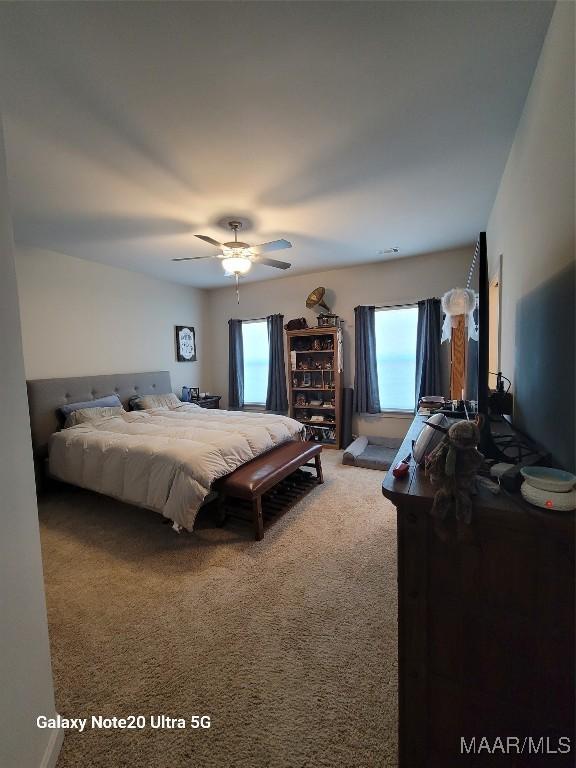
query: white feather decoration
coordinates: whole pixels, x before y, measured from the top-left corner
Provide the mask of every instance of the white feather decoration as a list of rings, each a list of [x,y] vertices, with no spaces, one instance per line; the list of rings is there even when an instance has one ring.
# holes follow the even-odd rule
[[[457,325],[457,316],[465,315],[465,323],[468,328],[468,338],[477,339],[477,329],[475,325],[473,315],[476,304],[476,294],[472,289],[464,288],[455,288],[446,292],[443,296],[441,301],[443,311],[445,315],[441,341],[443,342],[451,339],[451,329]]]

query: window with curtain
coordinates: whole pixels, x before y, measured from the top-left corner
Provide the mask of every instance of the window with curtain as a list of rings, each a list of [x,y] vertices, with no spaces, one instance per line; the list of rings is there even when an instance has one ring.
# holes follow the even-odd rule
[[[249,405],[265,405],[267,396],[269,359],[269,347],[267,321],[263,320],[247,321],[242,322],[242,332],[244,367],[244,404]]]
[[[376,356],[380,405],[382,411],[391,410],[396,411],[415,410],[415,386],[418,308],[415,306],[382,308],[375,311]]]

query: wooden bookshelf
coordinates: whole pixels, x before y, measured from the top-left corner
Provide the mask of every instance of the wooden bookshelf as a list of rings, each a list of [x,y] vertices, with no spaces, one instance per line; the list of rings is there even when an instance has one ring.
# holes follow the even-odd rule
[[[307,438],[321,443],[327,447],[341,448],[342,368],[342,332],[340,328],[310,328],[297,331],[287,331],[287,355],[289,371],[289,399],[290,415],[307,427]],[[312,419],[313,415],[322,419]]]

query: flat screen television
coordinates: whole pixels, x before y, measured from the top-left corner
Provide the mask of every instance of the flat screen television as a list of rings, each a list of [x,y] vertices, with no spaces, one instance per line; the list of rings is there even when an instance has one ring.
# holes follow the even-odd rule
[[[486,238],[486,232],[481,232],[477,240],[468,276],[467,287],[476,292],[477,302],[474,312],[474,323],[477,329],[477,334],[468,334],[466,354],[465,389],[465,400],[477,402],[478,413],[488,416],[489,383],[488,358],[489,330],[488,291],[488,272]]]
[[[481,428],[480,450],[486,457],[499,461],[510,461],[511,457],[502,452],[495,443],[491,432],[489,410],[489,288],[486,232],[481,232],[477,240],[468,278],[468,287],[475,291],[477,299],[476,307],[474,311],[474,320],[477,332],[468,339],[466,354],[466,377],[465,396],[467,400],[476,400],[478,413],[482,415]]]

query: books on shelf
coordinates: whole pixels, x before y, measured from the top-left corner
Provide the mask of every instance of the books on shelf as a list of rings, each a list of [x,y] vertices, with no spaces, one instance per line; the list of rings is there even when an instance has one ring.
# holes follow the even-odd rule
[[[337,328],[313,328],[287,332],[288,352],[290,363],[289,392],[290,415],[305,426],[307,439],[338,447],[340,442],[340,408],[342,363],[341,358],[341,330]]]

